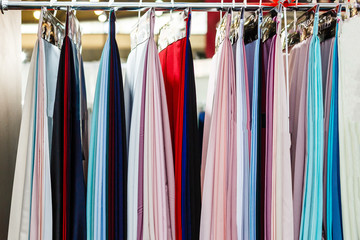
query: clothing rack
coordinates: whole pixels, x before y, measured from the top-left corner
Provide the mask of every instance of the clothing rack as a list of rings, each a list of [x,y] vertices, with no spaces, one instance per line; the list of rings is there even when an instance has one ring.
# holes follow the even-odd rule
[[[261,7],[264,10],[269,10],[275,7],[277,3],[273,4],[266,3],[262,4],[247,4],[243,2],[239,3],[221,3],[217,2],[212,3],[208,2],[144,2],[115,2],[110,0],[109,2],[84,2],[68,1],[64,2],[52,1],[16,1],[0,0],[0,8],[1,12],[8,10],[37,10],[44,7],[55,10],[66,10],[67,8],[71,8],[75,10],[109,10],[114,9],[122,11],[137,11],[150,8],[153,8],[158,11],[182,10],[186,8],[190,8],[194,11],[200,11],[213,12],[225,10],[232,8],[238,9],[243,8],[250,11],[258,9]],[[332,9],[339,5],[338,3],[300,4],[289,3],[291,4],[284,4],[285,7],[295,10],[307,10],[319,4],[320,10],[327,10]]]

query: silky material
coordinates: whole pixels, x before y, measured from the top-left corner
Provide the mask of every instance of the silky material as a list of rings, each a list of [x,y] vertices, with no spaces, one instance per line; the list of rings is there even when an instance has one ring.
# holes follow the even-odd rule
[[[94,105],[90,145],[92,150],[90,154],[88,173],[87,212],[87,223],[88,239],[94,239],[106,237],[113,239],[126,239],[126,209],[127,165],[125,118],[122,82],[122,78],[119,55],[114,34],[115,30],[115,16],[111,11],[109,25],[109,36],[104,48],[98,75]]]
[[[322,188],[323,174],[323,154],[324,134],[322,84],[321,62],[320,41],[317,35],[318,31],[318,27],[319,13],[316,11],[314,20],[313,35],[310,43],[309,54],[308,84],[307,91],[307,151],[305,177],[304,194],[301,220],[300,239],[320,239],[322,235],[322,214],[323,192]]]
[[[75,69],[75,65],[79,64],[74,61],[72,41],[67,35],[64,40],[60,58],[58,77],[54,110],[54,126],[52,142],[51,161],[51,174],[53,209],[53,239],[86,239],[86,195],[82,161],[81,144],[80,115],[79,76],[76,76]]]
[[[193,64],[189,35],[190,13],[187,17],[185,12],[173,17],[168,27],[174,29],[179,28],[177,35],[185,37],[174,42],[169,42],[169,45],[159,53],[159,55],[162,66],[166,90],[170,124],[174,154],[175,170],[175,211],[176,237],[180,239],[197,239],[199,236],[199,228],[201,208],[200,171],[200,161],[199,142],[197,123],[197,114],[196,97]],[[160,39],[170,37],[165,26],[160,33]],[[186,27],[182,28],[184,24]],[[171,24],[177,24],[176,26]]]
[[[129,54],[127,62],[127,68],[124,85],[125,116],[126,128],[128,141],[128,177],[127,214],[127,229],[128,239],[142,239],[142,222],[143,204],[138,205],[138,197],[143,196],[143,191],[139,189],[139,152],[143,150],[143,144],[140,150],[140,136],[143,138],[143,133],[140,135],[140,119],[145,113],[144,103],[142,103],[143,90],[145,69],[145,62],[148,45],[146,41],[137,40],[136,36],[137,32],[134,32],[135,38],[135,46]]]
[[[258,158],[258,178],[257,187],[259,194],[258,193],[259,200],[257,206],[257,212],[261,214],[259,216],[257,219],[257,230],[260,234],[259,235],[260,239],[264,239],[264,228],[263,226],[265,221],[264,217],[265,195],[265,157],[266,135],[266,95],[267,87],[266,89],[267,74],[269,54],[272,38],[265,40],[265,42],[261,42],[261,70],[260,72],[261,76],[259,86],[259,109],[260,113],[259,120],[259,129],[260,127],[259,136]]]
[[[358,15],[343,22],[341,28],[338,42],[339,66],[338,92],[339,130],[340,164],[341,200],[342,219],[343,235],[344,239],[360,239],[360,233],[360,164],[359,160],[360,152],[360,119],[359,110],[360,102],[358,97],[360,85],[359,84],[359,73],[360,59],[357,57],[360,52],[360,46],[357,42],[360,35],[359,27],[360,19]]]
[[[294,232],[294,238],[299,240],[301,221],[302,206],[303,200],[304,178],[306,158],[307,115],[306,108],[307,98],[306,100],[307,90],[308,69],[309,55],[308,57],[311,37],[306,40],[294,46],[290,51],[289,64],[290,83],[289,106],[290,111],[289,116],[290,122],[291,144],[291,156],[292,174],[293,196]]]
[[[272,203],[272,171],[273,157],[272,153],[273,147],[273,123],[274,91],[274,81],[275,47],[275,43],[276,35],[271,38],[271,44],[269,52],[268,67],[266,83],[266,136],[265,159],[265,185],[264,208],[264,235],[266,240],[271,240],[271,227],[272,219],[271,221]]]
[[[330,114],[331,94],[332,90],[332,86],[333,56],[333,51],[335,38],[330,38],[321,43],[322,75],[323,79],[323,83],[324,111],[324,153],[323,176],[323,216],[322,220],[323,224],[323,231],[322,235],[326,238],[327,234],[326,224],[327,214],[327,194],[328,160],[327,155],[328,149],[329,122]]]
[[[339,167],[340,162],[339,143],[339,127],[338,88],[339,72],[338,37],[341,18],[341,14],[338,12],[337,18],[336,33],[333,45],[331,49],[332,53],[332,62],[330,72],[328,75],[331,75],[331,93],[324,99],[330,98],[329,121],[327,152],[327,187],[327,198],[326,211],[327,213],[325,221],[327,234],[326,235],[328,240],[337,239],[343,239],[342,215],[341,208],[340,170]],[[325,133],[325,139],[327,136]]]
[[[274,53],[275,57],[274,72],[273,125],[273,147],[272,154],[273,158],[272,177],[273,184],[272,191],[272,206],[271,210],[272,220],[272,239],[292,239],[294,235],[293,228],[293,205],[292,196],[291,169],[290,146],[291,145],[289,129],[289,106],[285,73],[285,65],[282,50],[282,46],[280,34],[281,32],[281,13],[279,13],[276,19],[277,29],[277,33],[275,36],[275,46]]]
[[[234,174],[233,168],[235,168],[236,144],[236,107],[235,82],[235,75],[234,62],[231,44],[229,39],[229,35],[231,20],[231,14],[227,14],[223,17],[226,19],[225,37],[219,48],[219,63],[217,67],[215,79],[216,84],[213,101],[211,123],[210,121],[209,139],[206,158],[206,162],[204,178],[200,230],[200,239],[237,239],[236,214],[231,214],[236,206],[236,201],[228,201],[228,198],[236,199],[236,194],[231,192],[233,184],[236,184],[236,173]]]
[[[95,92],[91,125],[90,147],[89,158],[88,172],[87,191],[87,239],[94,239],[94,203],[95,195],[94,197],[95,179],[95,168],[96,164],[95,162],[97,146],[97,140],[99,112],[99,102],[101,81],[100,80],[102,76],[102,72],[104,61],[109,59],[103,56],[109,52],[104,50],[107,49],[104,47],[100,62]],[[105,46],[109,46],[106,42]]]
[[[211,61],[211,68],[213,71],[210,75],[209,77],[207,94],[206,103],[204,114],[204,118],[203,139],[202,147],[201,170],[201,191],[203,197],[204,188],[204,185],[205,171],[207,163],[207,157],[209,140],[209,136],[212,118],[213,112],[213,107],[215,90],[217,82],[218,68],[218,64],[220,57],[219,51],[217,51],[214,55]]]
[[[245,49],[243,37],[244,31],[244,19],[241,18],[239,28],[239,36],[235,46],[236,66],[235,64],[236,76],[236,102],[237,106],[236,110],[237,132],[237,136],[236,140],[237,146],[237,165],[236,198],[236,209],[237,235],[238,239],[249,239],[249,162],[250,158],[249,147],[249,122],[250,112],[248,100],[247,87],[246,80],[247,82],[247,67]]]
[[[326,237],[326,233],[327,231],[326,227],[327,211],[327,179],[328,160],[327,156],[328,148],[329,123],[330,113],[331,98],[332,86],[333,56],[333,51],[335,38],[330,38],[321,43],[321,50],[322,68],[323,86],[324,108],[324,147],[323,182],[323,231],[322,235]]]
[[[252,80],[249,80],[248,89],[249,87],[249,93],[252,92],[249,97],[249,103],[251,107],[251,116],[248,121],[251,125],[251,132],[249,140],[251,152],[250,153],[250,179],[249,202],[249,228],[250,234],[249,239],[257,239],[257,206],[258,196],[257,198],[258,191],[257,187],[258,161],[258,152],[259,130],[259,89],[260,67],[260,55],[261,29],[260,27],[262,23],[262,12],[260,12],[258,16],[258,24],[257,31],[258,39],[254,41],[255,45],[254,56],[254,63],[249,63],[253,68],[253,76]]]
[[[251,117],[252,115],[252,109],[253,103],[252,105],[253,93],[253,85],[254,75],[258,73],[254,72],[255,68],[255,65],[253,65],[255,62],[256,58],[258,58],[258,54],[256,54],[256,49],[258,45],[258,39],[254,41],[245,45],[246,55],[247,66],[248,78],[248,86],[250,111]]]
[[[147,12],[149,33],[146,71],[145,114],[144,139],[144,198],[143,239],[175,239],[175,185],[173,159],[170,130],[164,82],[156,44],[154,40],[154,31],[155,11],[152,9]]]
[[[52,94],[56,85],[56,73],[51,72],[52,68],[47,68],[47,63],[52,63],[56,66],[59,54],[59,50],[54,46],[42,39],[40,34],[43,18],[43,10],[39,22],[38,39],[34,48],[31,61],[28,81],[27,85],[20,132],[16,165],[14,178],[13,193],[10,216],[9,225],[8,239],[52,239],[52,205],[50,179],[50,175],[49,138],[51,138],[51,127],[48,123],[48,117],[51,113],[51,108],[53,107]]]
[[[36,85],[37,97],[35,101],[35,110],[36,118],[35,125],[34,152],[32,180],[31,201],[30,235],[30,239],[36,239],[51,238],[52,234],[52,220],[51,201],[50,174],[50,167],[48,135],[48,127],[46,109],[47,111],[46,86],[45,57],[44,40],[39,38],[38,63],[37,70],[37,80]]]

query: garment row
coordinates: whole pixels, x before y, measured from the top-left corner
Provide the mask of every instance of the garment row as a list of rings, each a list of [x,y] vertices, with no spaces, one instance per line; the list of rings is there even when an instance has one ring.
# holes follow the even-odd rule
[[[81,53],[79,24],[73,12],[68,12],[63,38],[49,41],[44,35],[50,13],[43,9],[41,13],[37,41],[33,51],[23,109],[14,181],[9,227],[8,239],[288,239],[360,239],[360,192],[360,115],[357,110],[360,106],[359,89],[360,46],[357,42],[360,36],[358,15],[343,21],[339,10],[335,16],[334,34],[325,38],[319,23],[321,16],[317,10],[312,12],[312,21],[306,26],[312,31],[305,39],[289,45],[289,54],[284,53],[281,35],[282,12],[278,10],[263,15],[260,9],[245,19],[244,12],[225,13],[217,30],[217,51],[212,59],[204,121],[198,121],[193,57],[189,39],[191,16],[191,10],[172,15],[171,21],[161,28],[157,45],[154,39],[155,14],[153,8],[143,15],[131,33],[131,51],[128,57],[126,72],[122,72],[116,36],[114,10],[109,13],[109,34],[102,53],[97,79],[93,110],[89,120],[86,103],[86,91]],[[292,38],[291,30],[285,39]]]

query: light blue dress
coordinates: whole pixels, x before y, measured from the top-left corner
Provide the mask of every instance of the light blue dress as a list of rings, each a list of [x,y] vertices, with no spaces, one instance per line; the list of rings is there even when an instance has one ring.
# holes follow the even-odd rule
[[[94,102],[91,126],[90,146],[88,170],[87,197],[87,239],[106,239],[106,207],[107,203],[106,198],[106,189],[103,188],[103,182],[106,181],[106,170],[107,148],[106,144],[108,124],[107,118],[108,106],[108,88],[109,76],[108,72],[110,47],[109,41],[107,41],[102,52],[97,80]]]
[[[251,141],[250,164],[250,179],[249,212],[249,217],[250,239],[257,239],[256,227],[257,221],[256,217],[257,213],[256,211],[257,205],[257,184],[258,146],[259,129],[258,126],[259,106],[258,108],[259,85],[259,81],[260,73],[259,75],[260,67],[260,53],[261,31],[260,26],[262,22],[262,11],[260,11],[258,18],[258,38],[256,41],[255,51],[254,58],[253,83],[252,93],[251,120]]]
[[[307,146],[306,169],[304,193],[300,233],[300,240],[315,239],[321,239],[322,233],[323,187],[322,189],[323,169],[324,125],[323,118],[323,100],[321,62],[321,58],[320,41],[318,36],[318,29],[319,13],[318,10],[315,14],[313,34],[310,44],[309,51],[307,99]]]

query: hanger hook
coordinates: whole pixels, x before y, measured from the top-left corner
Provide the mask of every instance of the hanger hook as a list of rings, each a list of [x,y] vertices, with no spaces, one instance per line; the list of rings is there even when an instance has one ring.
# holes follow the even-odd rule
[[[4,14],[4,10],[7,10],[8,6],[8,0],[0,0],[0,9],[2,14]]]
[[[2,1],[4,0],[0,0],[0,9],[2,14],[4,14],[3,7],[3,2]]]

